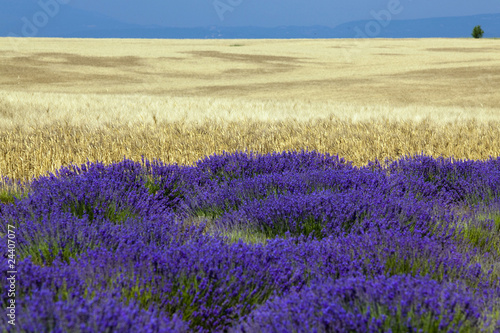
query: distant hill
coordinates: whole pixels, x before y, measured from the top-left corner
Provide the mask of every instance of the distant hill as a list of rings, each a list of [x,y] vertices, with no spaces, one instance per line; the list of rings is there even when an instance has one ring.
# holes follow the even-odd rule
[[[380,28],[380,33],[375,37],[384,38],[424,38],[443,37],[447,38],[470,37],[472,30],[476,25],[480,25],[485,32],[484,37],[500,37],[500,13],[496,14],[490,14],[460,17],[453,17],[435,18],[411,20],[393,20],[385,27],[377,23]],[[354,38],[360,35],[358,28],[370,38],[370,27],[373,34],[376,30],[373,27],[373,23],[369,25],[369,20],[362,21],[350,22],[338,26],[333,29],[332,35],[339,38]],[[372,20],[372,22],[377,22],[376,20]],[[368,33],[366,28],[368,24]]]
[[[54,15],[45,15],[46,22],[37,26],[34,17],[38,13],[44,13],[37,1],[21,0],[0,0],[0,36],[16,35],[20,36],[98,38],[177,38],[211,39],[284,38],[349,38],[370,37],[393,38],[456,37],[469,37],[474,26],[481,25],[485,33],[484,37],[500,37],[500,13],[461,17],[453,17],[412,20],[393,20],[386,27],[382,27],[376,20],[355,21],[346,23],[333,28],[322,26],[311,26],[307,27],[293,26],[288,26],[268,28],[254,27],[217,27],[175,28],[155,26],[144,26],[124,23],[100,14],[81,10],[65,5]],[[367,25],[372,28],[371,32],[366,29]]]

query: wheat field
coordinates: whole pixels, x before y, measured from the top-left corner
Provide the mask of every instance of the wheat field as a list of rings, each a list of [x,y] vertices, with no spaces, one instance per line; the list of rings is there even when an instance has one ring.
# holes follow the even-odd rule
[[[393,159],[406,154],[425,153],[430,155],[472,159],[483,159],[500,156],[500,44],[498,40],[449,39],[297,40],[146,40],[22,39],[0,38],[0,176],[25,182],[69,164],[97,160],[109,163],[128,158],[139,161],[142,156],[170,163],[192,164],[204,156],[225,151],[251,150],[263,153],[276,151],[309,149],[339,155],[359,166],[375,159]]]

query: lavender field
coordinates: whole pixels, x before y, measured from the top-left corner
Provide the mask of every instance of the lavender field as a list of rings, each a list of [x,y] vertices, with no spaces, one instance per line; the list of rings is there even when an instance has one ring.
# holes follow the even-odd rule
[[[0,320],[0,331],[19,332],[498,332],[500,328],[500,158],[483,161],[443,159],[418,154],[391,162],[372,162],[359,168],[338,157],[303,151],[261,155],[245,152],[210,156],[192,166],[167,165],[159,161],[134,162],[127,160],[109,165],[90,163],[61,168],[55,175],[34,179],[28,191],[11,203],[0,204],[0,248],[8,249],[9,230],[15,230],[17,278],[15,327]],[[2,308],[7,308],[7,285],[1,284]],[[1,269],[9,271],[6,258]]]

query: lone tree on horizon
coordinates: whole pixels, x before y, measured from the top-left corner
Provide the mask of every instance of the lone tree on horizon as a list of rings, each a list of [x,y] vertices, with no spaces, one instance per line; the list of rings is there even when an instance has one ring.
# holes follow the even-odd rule
[[[475,38],[482,38],[484,33],[484,32],[479,24],[478,26],[475,26],[473,30],[471,35]]]

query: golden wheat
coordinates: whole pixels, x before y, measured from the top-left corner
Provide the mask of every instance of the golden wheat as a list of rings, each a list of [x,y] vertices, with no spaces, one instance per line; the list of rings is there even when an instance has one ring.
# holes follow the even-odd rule
[[[156,124],[108,125],[95,129],[82,125],[78,126],[60,123],[28,129],[20,127],[13,130],[0,129],[0,175],[13,179],[27,181],[34,177],[53,172],[62,166],[74,163],[80,165],[88,160],[109,163],[120,161],[125,157],[139,162],[142,156],[148,159],[159,159],[167,163],[192,164],[201,158],[216,153],[250,150],[261,153],[268,153],[278,151],[307,149],[341,156],[360,166],[371,160],[395,159],[406,154],[424,153],[434,156],[451,156],[462,159],[484,159],[500,156],[500,122],[479,123],[473,120],[442,124],[425,120],[419,122],[407,121],[393,121],[386,119],[356,122],[330,118],[305,121],[290,120],[271,122],[250,120],[235,122],[207,121],[198,123],[176,122],[160,122]]]

